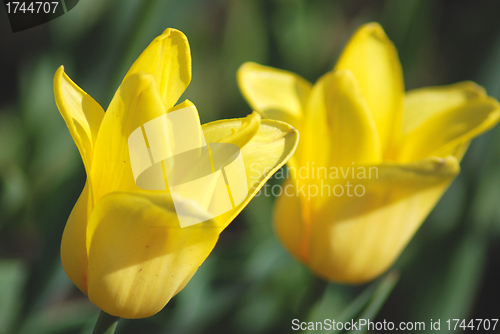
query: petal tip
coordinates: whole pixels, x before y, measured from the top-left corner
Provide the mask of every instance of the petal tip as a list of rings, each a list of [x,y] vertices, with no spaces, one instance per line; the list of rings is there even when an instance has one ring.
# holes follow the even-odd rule
[[[359,31],[361,31],[367,34],[369,34],[381,40],[387,40],[387,36],[384,30],[381,25],[377,22],[370,22],[360,27]]]
[[[249,62],[245,62],[241,65],[240,66],[238,70],[239,71],[246,69],[250,67],[257,66],[261,66],[259,65],[258,64],[254,62],[248,61]]]
[[[54,75],[54,88],[58,87],[60,84],[61,79],[65,73],[64,69],[64,65],[60,65],[62,66],[59,66]]]
[[[428,160],[423,163],[422,167],[424,167],[422,171],[426,171],[430,174],[444,176],[453,176],[457,175],[460,171],[460,167],[459,162],[456,157],[452,156],[448,156],[444,157],[430,157],[423,160]]]
[[[168,28],[164,30],[161,35],[156,38],[162,39],[170,37],[170,38],[176,35],[185,40],[187,44],[187,38],[185,34],[181,31],[177,29],[173,28]]]

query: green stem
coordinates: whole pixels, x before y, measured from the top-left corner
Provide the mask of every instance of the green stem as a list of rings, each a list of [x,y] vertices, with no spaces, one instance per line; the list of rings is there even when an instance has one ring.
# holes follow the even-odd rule
[[[95,334],[113,334],[116,328],[118,322],[120,318],[118,317],[113,316],[101,310],[97,321],[96,324],[92,333]]]
[[[305,317],[310,313],[313,308],[319,301],[323,296],[328,286],[328,282],[318,277],[314,276],[307,292],[298,308],[298,315]]]

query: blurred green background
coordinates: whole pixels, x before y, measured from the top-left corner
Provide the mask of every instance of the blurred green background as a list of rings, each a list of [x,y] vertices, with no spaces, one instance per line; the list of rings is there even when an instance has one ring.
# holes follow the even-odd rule
[[[4,6],[0,11],[0,334],[91,333],[99,311],[67,278],[60,264],[59,245],[66,220],[84,185],[85,172],[77,150],[54,102],[52,80],[57,67],[64,63],[68,75],[105,108],[130,65],[148,44],[168,26],[184,31],[189,40],[193,59],[193,80],[181,100],[188,98],[196,104],[203,123],[223,118],[242,117],[251,112],[237,88],[235,72],[244,61],[252,61],[296,72],[313,82],[332,67],[349,36],[361,23],[379,21],[399,50],[407,89],[472,80],[485,87],[490,95],[500,99],[500,0],[470,1],[393,0],[389,1],[223,0],[126,0],[82,0],[73,10],[52,22],[15,34],[11,32]],[[309,320],[367,318],[391,321],[425,321],[427,330],[430,319],[441,319],[441,329],[448,318],[475,319],[500,318],[500,128],[496,129],[473,142],[462,164],[462,172],[423,225],[395,265],[395,271],[370,284],[354,287],[318,282],[307,270],[288,255],[274,235],[271,220],[273,198],[258,196],[222,234],[216,248],[185,289],[158,314],[148,319],[120,322],[116,333],[291,333],[292,319]]]

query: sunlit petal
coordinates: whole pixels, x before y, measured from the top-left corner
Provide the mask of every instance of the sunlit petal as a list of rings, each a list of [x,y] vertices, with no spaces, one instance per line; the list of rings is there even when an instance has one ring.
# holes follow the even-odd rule
[[[187,282],[213,249],[221,230],[209,220],[189,227],[181,228],[170,195],[147,192],[138,192],[130,193],[116,192],[104,196],[96,205],[89,220],[89,263],[88,294],[91,301],[107,313],[126,318],[141,318],[150,316],[161,310],[166,304]],[[184,214],[190,213],[185,209]],[[197,216],[196,210],[192,215]]]
[[[154,78],[157,87],[165,108],[172,108],[189,84],[191,79],[191,56],[188,41],[185,35],[178,30],[169,28],[164,31],[163,34],[154,39],[148,47],[143,52],[130,68],[124,79],[125,80],[130,76],[137,73],[143,72],[151,74]]]
[[[77,202],[73,208],[66,224],[63,234],[61,244],[61,259],[64,270],[72,282],[83,292],[87,295],[87,270],[88,266],[86,244],[86,232],[89,212],[90,196],[89,184],[88,180]]]
[[[380,138],[381,147],[384,153],[397,144],[400,136],[404,87],[401,65],[395,47],[385,34],[381,26],[376,23],[370,23],[362,26],[356,31],[344,49],[334,69],[349,69],[353,74],[360,85],[376,124]]]
[[[125,79],[112,100],[104,118],[97,140],[94,155],[95,164],[92,169],[92,177],[94,185],[95,202],[106,193],[118,190],[126,191],[139,189],[135,183],[132,172],[128,146],[128,139],[132,131],[149,121],[166,113],[153,76],[145,73],[137,73]]]

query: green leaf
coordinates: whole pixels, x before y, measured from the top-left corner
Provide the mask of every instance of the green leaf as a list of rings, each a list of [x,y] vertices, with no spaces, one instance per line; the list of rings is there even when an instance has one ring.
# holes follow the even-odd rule
[[[313,307],[307,320],[309,322],[323,322],[324,320],[333,318],[337,321],[336,315],[347,313],[347,309],[350,309],[353,303],[349,304],[352,300],[352,294],[351,292],[352,288],[342,286],[335,284],[329,284],[322,299]],[[331,333],[331,330],[308,330],[307,333],[313,333],[317,334],[326,333]],[[366,295],[367,299],[373,294],[373,290],[368,293],[366,289],[361,295]],[[367,300],[364,300],[361,307],[365,304]],[[298,315],[302,317],[302,314]],[[359,311],[355,313],[359,313]]]
[[[357,319],[373,320],[386,300],[389,296],[396,284],[399,278],[399,274],[393,270],[383,278],[379,283],[369,301],[367,305]],[[366,333],[368,327],[354,331],[350,331],[349,333],[357,334]],[[346,319],[345,321],[349,320],[349,317],[345,318],[341,316],[341,320]]]
[[[2,260],[0,263],[0,334],[4,334],[11,333],[12,328],[16,321],[23,302],[22,297],[23,288],[25,284],[28,274],[26,269],[20,260]]]
[[[72,330],[78,329],[87,324],[89,318],[96,315],[97,308],[87,300],[83,299],[57,304],[49,308],[43,310],[35,314],[25,321],[19,333],[22,334],[30,334],[34,333],[41,334],[47,334],[66,333]]]
[[[399,279],[399,275],[396,271],[392,271],[382,278],[376,281],[370,285],[353,300],[349,304],[347,301],[354,288],[345,286],[330,284],[323,298],[313,310],[307,321],[315,323],[322,322],[327,319],[334,320],[336,324],[340,322],[344,323],[353,321],[356,322],[360,319],[373,320],[393,289]],[[333,329],[329,329],[308,331],[308,333],[347,333],[344,329],[339,330]],[[366,330],[350,331],[349,333],[364,333]],[[328,326],[327,322],[322,324]]]
[[[449,319],[458,318],[463,319],[470,315],[471,309],[482,279],[486,263],[485,263],[487,248],[488,244],[483,236],[468,233],[455,243],[452,250],[452,255],[445,259],[449,264],[442,267],[442,271],[439,281],[432,282],[432,288],[423,282],[423,286],[428,286],[426,290],[421,292],[417,302],[419,307],[413,312],[417,319]]]

